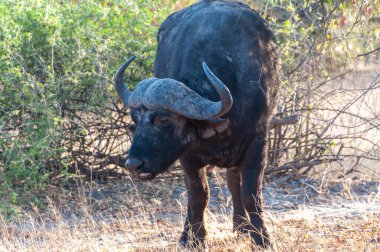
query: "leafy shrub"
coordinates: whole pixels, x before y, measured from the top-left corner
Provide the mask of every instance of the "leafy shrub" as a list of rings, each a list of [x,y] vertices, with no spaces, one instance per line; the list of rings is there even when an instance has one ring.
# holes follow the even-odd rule
[[[14,214],[14,206],[34,199],[54,177],[65,178],[78,171],[93,177],[96,171],[109,170],[124,161],[121,152],[127,150],[129,137],[126,126],[129,120],[128,113],[119,102],[112,87],[112,80],[117,67],[133,54],[138,57],[128,69],[127,82],[133,87],[137,82],[151,74],[155,51],[155,34],[160,23],[175,9],[182,8],[195,1],[137,0],[90,0],[86,1],[32,0],[15,1],[3,0],[0,4],[0,196],[0,212]],[[341,152],[346,139],[360,137],[366,129],[372,127],[374,118],[356,117],[356,121],[369,127],[349,135],[333,135],[331,129],[339,115],[346,113],[348,107],[336,108],[334,118],[325,120],[321,114],[324,110],[316,100],[327,99],[322,91],[329,82],[342,76],[350,66],[348,60],[363,52],[370,51],[379,46],[379,1],[353,1],[259,0],[255,1],[243,1],[255,8],[269,21],[278,39],[280,57],[283,63],[282,85],[278,116],[302,114],[300,122],[294,125],[276,128],[272,135],[270,163],[274,171],[296,167],[300,168],[335,160]],[[371,149],[380,148],[376,142]],[[360,156],[368,155],[360,151]]]
[[[24,1],[0,1],[0,8],[0,182],[1,209],[10,203],[14,204],[28,200],[37,192],[42,189],[53,175],[65,174],[65,170],[72,164],[72,157],[67,153],[68,149],[65,139],[70,135],[83,135],[83,131],[73,116],[80,111],[98,111],[107,119],[106,106],[111,96],[113,75],[119,65],[134,53],[139,57],[131,67],[129,81],[134,85],[137,81],[150,74],[155,52],[155,35],[157,26],[167,14],[167,9],[162,7],[161,1],[57,1],[42,1],[26,0]],[[68,125],[76,124],[77,131],[70,132],[66,131]]]

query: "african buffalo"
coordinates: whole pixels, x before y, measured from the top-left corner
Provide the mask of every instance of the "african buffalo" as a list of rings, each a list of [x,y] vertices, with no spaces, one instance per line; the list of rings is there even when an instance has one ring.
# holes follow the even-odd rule
[[[157,35],[158,45],[153,77],[140,82],[132,93],[123,83],[123,73],[134,57],[130,59],[120,67],[115,77],[115,87],[120,98],[130,110],[132,119],[136,125],[132,143],[125,166],[134,171],[143,179],[151,179],[166,170],[175,160],[179,159],[183,167],[188,195],[188,209],[183,232],[179,242],[183,245],[190,243],[201,248],[205,246],[205,241],[207,234],[204,224],[205,209],[209,199],[209,191],[205,169],[208,164],[227,168],[227,183],[233,199],[233,227],[236,231],[249,234],[257,244],[265,247],[270,243],[262,217],[262,181],[264,169],[266,165],[266,147],[268,139],[268,122],[275,104],[279,85],[279,67],[274,36],[267,24],[257,13],[244,4],[220,1],[201,1],[169,16],[162,24]]]

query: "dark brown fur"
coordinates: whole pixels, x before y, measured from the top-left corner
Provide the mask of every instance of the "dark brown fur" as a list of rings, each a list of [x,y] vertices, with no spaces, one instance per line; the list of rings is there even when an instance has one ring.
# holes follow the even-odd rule
[[[266,147],[268,136],[268,121],[275,105],[279,82],[278,73],[279,69],[274,36],[263,19],[246,5],[220,1],[206,1],[197,3],[170,16],[161,26],[157,36],[158,40],[157,58],[155,64],[155,77],[174,79],[183,83],[201,96],[213,101],[219,98],[210,85],[200,65],[204,60],[229,89],[233,98],[233,107],[223,118],[224,122],[218,122],[195,120],[161,109],[131,108],[137,126],[129,156],[129,166],[141,173],[157,174],[167,169],[172,162],[179,158],[184,170],[188,197],[188,207],[184,230],[180,239],[180,244],[187,245],[191,237],[197,246],[204,247],[207,233],[204,223],[204,217],[209,197],[209,190],[206,177],[206,165],[214,165],[227,168],[227,183],[232,195],[234,211],[233,216],[234,230],[250,234],[253,240],[260,246],[267,246],[269,242],[268,234],[263,222],[262,213],[262,181],[266,159]]]

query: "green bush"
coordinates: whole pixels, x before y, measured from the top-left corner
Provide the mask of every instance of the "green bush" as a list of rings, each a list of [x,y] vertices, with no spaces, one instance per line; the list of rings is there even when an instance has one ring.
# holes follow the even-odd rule
[[[7,209],[6,205],[20,203],[32,199],[46,184],[54,174],[64,174],[72,158],[65,154],[66,148],[62,139],[69,133],[64,131],[64,126],[70,119],[65,113],[76,110],[91,111],[100,107],[105,108],[112,92],[112,79],[117,67],[133,54],[137,55],[138,59],[131,67],[129,81],[133,84],[144,77],[150,75],[155,51],[155,34],[159,23],[167,16],[169,11],[162,7],[161,1],[58,1],[42,1],[27,0],[23,1],[0,1],[0,166],[0,187],[1,209]]]
[[[21,1],[2,0],[0,6],[0,215],[17,212],[15,206],[37,199],[40,191],[55,177],[66,177],[76,169],[83,171],[107,167],[111,164],[123,163],[119,159],[121,152],[120,136],[127,136],[124,117],[129,115],[118,102],[112,86],[113,75],[120,64],[132,55],[136,55],[137,59],[128,69],[127,82],[133,86],[142,79],[151,76],[156,44],[156,31],[163,20],[175,9],[181,8],[193,1],[95,0],[80,1],[74,0],[25,0]],[[321,94],[321,87],[344,72],[349,66],[347,62],[360,53],[371,51],[379,45],[379,1],[354,1],[258,0],[256,1],[243,1],[255,8],[269,21],[278,39],[280,57],[283,63],[282,86],[280,94],[279,115],[303,114],[300,123],[275,130],[271,149],[278,149],[270,152],[270,165],[278,166],[285,161],[306,161],[335,155],[334,149],[339,149],[345,137],[338,140],[326,134],[329,123],[318,119],[315,97]]]

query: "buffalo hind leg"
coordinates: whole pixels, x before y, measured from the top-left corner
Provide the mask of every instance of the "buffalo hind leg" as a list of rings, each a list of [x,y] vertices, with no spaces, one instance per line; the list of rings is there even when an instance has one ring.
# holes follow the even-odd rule
[[[206,168],[201,166],[196,160],[196,158],[186,157],[181,157],[180,161],[183,167],[188,196],[188,200],[187,215],[184,227],[184,229],[179,242],[181,246],[188,246],[192,248],[202,249],[206,249],[206,244],[207,232],[204,223],[204,218],[205,212],[209,199],[209,190],[206,173]]]
[[[267,247],[270,243],[268,234],[263,221],[262,214],[263,210],[262,201],[262,183],[265,165],[266,165],[266,133],[261,133],[256,135],[255,139],[251,142],[239,167],[242,179],[241,198],[246,211],[247,211],[250,219],[249,231],[250,235],[257,245],[264,247]]]
[[[226,173],[227,181],[227,185],[232,197],[233,205],[233,232],[237,231],[239,235],[239,233],[243,233],[247,232],[249,223],[245,209],[241,199],[241,173],[237,167],[228,168]]]

